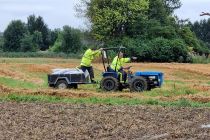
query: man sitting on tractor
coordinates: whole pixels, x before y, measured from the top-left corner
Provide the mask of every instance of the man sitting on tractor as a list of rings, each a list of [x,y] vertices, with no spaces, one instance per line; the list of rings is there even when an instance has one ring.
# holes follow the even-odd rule
[[[90,75],[91,83],[96,83],[96,81],[94,79],[94,73],[92,65],[92,61],[97,57],[98,57],[103,49],[104,48],[101,48],[97,50],[97,49],[98,48],[95,47],[91,48],[87,50],[86,51],[83,56],[81,61],[81,65],[80,63],[82,71],[85,72],[86,70],[88,71]]]
[[[124,82],[125,84],[127,79],[127,74],[125,70],[125,69],[129,69],[127,68],[123,68],[123,66],[126,62],[127,63],[131,62],[131,60],[136,60],[137,58],[138,57],[124,58],[122,57],[124,56],[123,52],[119,52],[118,56],[117,56],[113,59],[110,69],[111,67],[111,71],[113,71],[120,72],[122,75],[122,79]]]

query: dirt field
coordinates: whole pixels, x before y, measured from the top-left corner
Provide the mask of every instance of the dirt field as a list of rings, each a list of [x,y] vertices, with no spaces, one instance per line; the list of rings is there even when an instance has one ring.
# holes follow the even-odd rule
[[[48,88],[47,81],[47,74],[51,72],[52,69],[59,68],[75,68],[80,64],[80,60],[64,59],[54,59],[32,58],[25,58],[27,59],[20,58],[16,59],[4,58],[0,58],[0,91],[2,94],[13,93],[25,94],[40,95],[53,95],[65,97],[73,97],[77,98],[86,97],[114,97],[137,98],[150,98],[157,99],[165,101],[172,101],[177,100],[181,98],[186,98],[193,101],[197,101],[206,103],[210,101],[210,64],[188,64],[166,63],[137,63],[127,64],[133,66],[132,71],[159,71],[164,73],[164,79],[165,77],[164,85],[161,89],[157,89],[147,92],[139,94],[135,94],[131,93],[127,90],[123,92],[114,93],[108,94],[102,94],[98,91],[97,86],[93,85],[83,86],[79,86],[79,90],[57,91],[57,90]],[[101,73],[103,70],[102,64],[98,63],[94,64],[95,72],[96,79],[100,81],[101,77]],[[8,79],[10,79],[6,82],[3,82]]]
[[[205,140],[210,139],[210,128],[202,128],[202,125],[210,125],[210,108],[171,108],[139,106],[119,106],[97,105],[81,105],[61,104],[27,103],[22,103],[2,102],[0,105],[0,139],[77,139],[135,139],[139,140],[176,139],[200,139]],[[80,86],[78,90],[57,90],[49,88],[47,84],[47,75],[53,68],[73,68],[79,65],[79,60],[59,59],[20,59],[0,58],[0,96],[4,96],[13,93],[23,95],[45,95],[69,98],[88,98],[92,97],[107,98],[115,98],[138,99],[154,99],[162,101],[175,101],[184,98],[188,100],[204,103],[210,102],[210,64],[180,64],[172,63],[168,64],[150,63],[140,63],[128,64],[133,66],[132,70],[135,71],[139,70],[144,71],[159,71],[163,72],[165,77],[164,86],[160,89],[156,89],[149,92],[137,93],[130,93],[128,89],[122,92],[108,93],[101,92],[96,85]],[[101,64],[94,63],[96,79],[100,81],[103,68]]]
[[[202,125],[206,125],[210,123],[210,109],[201,109],[179,108],[146,107],[140,106],[116,106],[94,105],[77,105],[57,104],[25,103],[0,103],[0,139],[22,139],[85,139],[139,139],[137,140],[178,139],[205,140],[210,139],[210,128],[202,128]]]

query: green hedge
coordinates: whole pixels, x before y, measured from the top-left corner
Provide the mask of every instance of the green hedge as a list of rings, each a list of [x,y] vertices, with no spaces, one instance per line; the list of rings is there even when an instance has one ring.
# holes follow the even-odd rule
[[[35,58],[81,58],[81,55],[79,54],[72,54],[74,53],[70,54],[61,53],[47,52],[25,52],[27,53],[21,52],[0,52],[0,57],[16,58],[30,58],[28,57]]]
[[[188,49],[187,45],[184,43],[182,39],[175,39],[171,40],[162,38],[157,38],[150,40],[144,40],[127,38],[123,38],[123,39],[110,42],[107,43],[106,47],[115,47],[120,45],[118,44],[120,44],[127,48],[127,56],[136,56],[138,57],[138,61],[143,62],[192,62],[192,59],[190,55],[188,55],[189,50]]]

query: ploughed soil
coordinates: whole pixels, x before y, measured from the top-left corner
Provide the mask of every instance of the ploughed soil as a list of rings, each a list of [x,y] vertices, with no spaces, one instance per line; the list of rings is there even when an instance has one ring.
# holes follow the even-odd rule
[[[201,139],[205,140],[210,139],[210,128],[202,128],[202,125],[206,125],[210,124],[210,109],[188,108],[169,108],[145,106],[120,106],[98,105],[83,105],[59,104],[37,103],[22,103],[4,102],[0,104],[0,139],[67,139],[120,139],[118,140],[125,139],[152,140],[161,139]]]

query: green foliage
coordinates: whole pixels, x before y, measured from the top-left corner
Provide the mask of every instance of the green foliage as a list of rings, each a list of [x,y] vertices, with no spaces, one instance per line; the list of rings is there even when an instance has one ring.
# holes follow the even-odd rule
[[[19,20],[15,20],[17,21],[12,21],[8,26],[7,28],[4,32],[4,43],[3,50],[9,52],[19,52],[21,47],[21,39],[23,39],[25,34],[27,31],[25,24],[21,21]]]
[[[202,20],[198,22],[197,20],[196,22],[192,24],[193,23],[189,23],[190,27],[191,27],[192,31],[194,31],[197,37],[204,42],[205,42],[209,49],[210,49],[210,29],[209,31],[210,27],[210,19],[206,20]]]
[[[72,53],[76,53],[80,51],[82,47],[81,36],[81,32],[79,30],[72,28],[68,26],[65,26],[64,25],[63,30],[58,33],[58,37],[53,46],[53,47],[50,48],[51,51],[56,52]]]
[[[192,56],[192,61],[193,63],[202,64],[206,64],[210,63],[210,58],[205,57],[207,56],[202,56],[196,55],[194,56]]]
[[[171,40],[162,38],[155,38],[151,40],[144,40],[128,38],[122,38],[124,39],[112,41],[108,43],[109,48],[110,47],[120,44],[126,47],[128,50],[127,54],[130,56],[137,56],[139,61],[143,62],[147,61],[152,62],[191,62],[191,58],[188,54],[188,48],[187,48],[185,43],[180,39],[175,39]]]
[[[87,0],[83,0],[83,5],[84,3],[86,7],[86,11],[85,16],[89,19],[92,24],[92,32],[95,38],[99,40],[107,40],[112,38],[113,37],[118,37],[124,35],[128,29],[127,27],[133,23],[137,18],[138,17],[145,17],[144,13],[148,11],[149,5],[149,0],[134,0],[130,1],[126,0],[93,0],[91,1]]]
[[[181,7],[181,0],[133,0],[129,1],[123,0],[115,1],[117,0],[94,0],[90,1],[86,0],[82,0],[83,2],[83,11],[85,15],[90,21],[92,24],[92,32],[97,40],[101,40],[105,42],[105,47],[114,47],[122,45],[127,47],[130,55],[138,56],[140,61],[172,62],[192,62],[192,58],[188,54],[193,52],[200,54],[209,54],[209,49],[205,46],[209,45],[197,39],[195,35],[190,29],[189,27],[183,24],[180,24],[178,18],[173,16],[174,10]],[[139,7],[136,9],[133,7]]]
[[[34,35],[26,34],[25,34],[24,38],[21,39],[21,49],[20,47],[21,52],[35,52],[39,49],[38,46],[39,48],[38,44],[36,44],[35,40],[36,42],[36,37]]]
[[[80,31],[76,29],[72,28],[68,26],[64,26],[63,29],[63,38],[61,50],[62,52],[71,53],[75,53],[79,51],[82,45],[80,37]]]
[[[197,39],[195,34],[191,31],[189,27],[183,27],[180,31],[179,29],[179,34],[183,39],[188,46],[188,47],[192,47],[194,51],[200,54],[201,55],[206,53],[209,54],[209,49]]]
[[[162,38],[155,38],[148,44],[147,48],[141,48],[147,53],[142,57],[146,56],[147,57],[142,60],[147,59],[145,60],[150,59],[150,61],[161,62],[178,62],[176,61],[182,62],[186,62],[188,55],[188,51],[186,47],[186,46],[183,41],[179,39],[171,40],[166,39]]]
[[[5,52],[7,53],[3,52],[0,52],[0,57],[13,58],[76,58],[80,59],[81,58],[80,54],[76,53],[67,54],[65,53],[59,52],[61,53],[49,52]]]
[[[3,37],[1,35],[0,38],[0,52],[2,52],[3,51],[4,41]]]
[[[38,44],[40,48],[40,50],[42,50],[43,51],[48,49],[50,44],[50,30],[48,28],[47,23],[46,25],[42,17],[38,16],[37,18],[35,15],[32,15],[28,17],[27,26],[28,30],[30,33],[31,34],[35,34],[33,33],[37,34],[34,32],[40,32],[41,34],[41,36],[39,36],[42,41],[40,41],[40,44]]]

